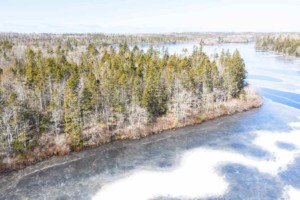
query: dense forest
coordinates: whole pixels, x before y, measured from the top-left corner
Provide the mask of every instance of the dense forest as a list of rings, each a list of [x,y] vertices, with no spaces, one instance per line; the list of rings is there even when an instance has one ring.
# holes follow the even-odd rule
[[[210,58],[203,51],[201,46],[195,47],[193,52],[184,52],[179,55],[170,55],[167,50],[159,51],[150,46],[145,52],[137,46],[130,46],[125,43],[115,46],[104,44],[84,43],[87,45],[80,47],[68,42],[49,45],[45,44],[38,47],[19,45],[9,40],[1,40],[0,45],[0,56],[2,63],[0,81],[0,155],[3,166],[19,160],[34,160],[57,154],[65,154],[71,151],[93,146],[119,139],[138,138],[167,129],[189,124],[196,123],[221,115],[243,110],[260,105],[253,98],[246,87],[246,73],[244,61],[238,51],[232,53],[225,51]]]
[[[294,37],[292,36],[280,35],[276,35],[274,36],[259,37],[256,41],[256,48],[258,49],[276,51],[274,52],[282,53],[288,55],[300,57],[300,40],[299,36]]]

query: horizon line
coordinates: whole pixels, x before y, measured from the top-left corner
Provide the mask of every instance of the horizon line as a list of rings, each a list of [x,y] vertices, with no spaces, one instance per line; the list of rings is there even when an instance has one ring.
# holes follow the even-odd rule
[[[96,34],[103,35],[161,35],[182,34],[208,34],[212,33],[225,34],[246,34],[244,33],[253,34],[275,34],[279,33],[280,34],[285,33],[300,34],[300,31],[196,31],[176,32],[151,32],[131,33],[126,33],[118,32],[120,33],[108,32],[26,32],[6,31],[0,31],[0,34],[10,34],[31,35],[40,35],[44,34],[53,35],[98,35]]]

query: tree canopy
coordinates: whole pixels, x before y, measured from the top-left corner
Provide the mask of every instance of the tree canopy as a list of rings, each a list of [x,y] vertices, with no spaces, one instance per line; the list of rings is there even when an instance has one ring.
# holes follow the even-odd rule
[[[195,48],[191,54],[171,55],[166,51],[159,51],[150,47],[145,52],[136,46],[132,47],[125,43],[115,46],[98,45],[90,43],[83,49],[78,50],[74,42],[69,41],[49,50],[49,47],[41,48],[28,47],[24,57],[12,57],[13,63],[7,70],[11,78],[5,80],[1,79],[0,98],[1,103],[0,110],[1,115],[0,122],[1,143],[8,155],[22,152],[31,151],[38,140],[46,135],[58,135],[65,134],[72,142],[73,147],[81,146],[86,139],[82,132],[92,127],[98,127],[104,131],[115,131],[126,126],[136,126],[142,123],[149,123],[166,114],[174,114],[180,121],[194,109],[205,108],[208,104],[238,98],[243,92],[246,76],[245,65],[238,50],[232,54],[223,52],[218,60],[216,55],[212,60],[204,53],[201,47]],[[0,68],[0,74],[4,71]]]

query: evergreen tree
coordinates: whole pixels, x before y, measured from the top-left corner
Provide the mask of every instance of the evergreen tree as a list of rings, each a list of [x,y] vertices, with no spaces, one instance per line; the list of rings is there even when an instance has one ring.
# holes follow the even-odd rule
[[[225,65],[224,72],[224,76],[223,74],[225,84],[228,92],[229,98],[235,98],[239,97],[239,95],[244,87],[246,83],[245,82],[246,74],[245,65],[243,60],[240,56],[240,54],[238,50],[236,50],[233,55],[232,59],[227,60],[226,67]]]
[[[151,117],[157,117],[162,115],[166,113],[167,111],[167,96],[166,92],[165,87],[161,81],[161,78],[159,72],[154,65],[154,63],[151,63],[150,67],[149,65],[149,70],[146,77],[144,78],[146,79],[144,92],[143,93],[143,103]]]
[[[81,132],[80,109],[79,105],[78,92],[79,76],[78,71],[78,67],[74,64],[70,66],[71,70],[71,74],[68,80],[67,79],[66,91],[64,101],[64,107],[65,111],[64,114],[65,128],[65,132],[69,134],[74,146],[78,146],[82,145]]]

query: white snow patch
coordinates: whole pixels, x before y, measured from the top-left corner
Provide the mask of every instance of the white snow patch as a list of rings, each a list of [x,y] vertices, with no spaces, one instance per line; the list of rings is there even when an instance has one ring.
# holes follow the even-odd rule
[[[300,198],[300,190],[295,188],[291,186],[287,186],[286,188],[285,186],[285,190],[284,194],[283,199],[290,200],[299,200]]]
[[[228,185],[223,177],[215,171],[216,161],[217,160],[216,156],[219,156],[218,152],[214,152],[206,149],[199,149],[188,153],[184,156],[180,165],[177,169],[165,172],[157,171],[140,171],[130,176],[105,186],[93,198],[93,200],[104,199],[135,199],[139,200],[148,199],[155,197],[163,196],[192,198],[200,196],[203,197],[221,195],[228,189]]]

